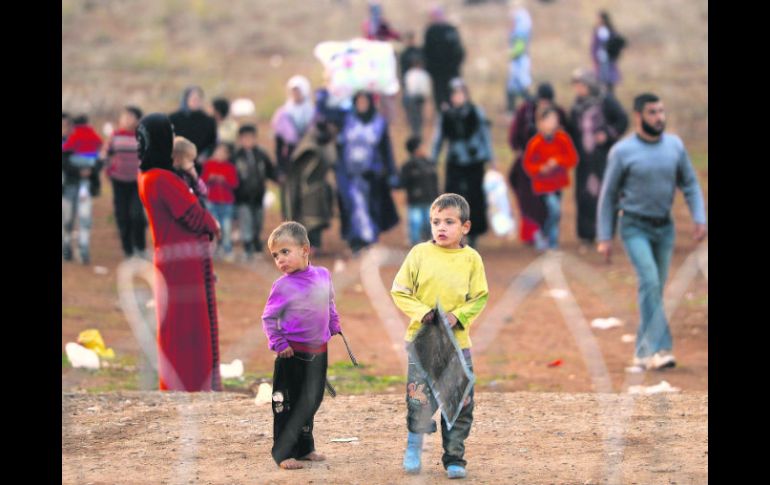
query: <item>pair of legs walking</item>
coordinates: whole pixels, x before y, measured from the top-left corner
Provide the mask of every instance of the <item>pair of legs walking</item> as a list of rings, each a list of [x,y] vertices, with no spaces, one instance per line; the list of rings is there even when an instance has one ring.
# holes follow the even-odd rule
[[[408,432],[407,447],[404,459],[404,469],[409,473],[418,473],[421,468],[421,454],[424,434],[437,432],[437,426],[432,417],[438,408],[438,404],[430,389],[426,376],[420,367],[416,358],[412,353],[408,351],[407,392],[406,396],[407,408],[407,424]],[[451,429],[448,428],[445,418],[441,415],[441,428],[443,453],[442,462],[450,478],[460,478],[465,477],[465,467],[467,462],[464,458],[465,448],[464,441],[468,437],[473,420],[474,398],[474,390],[472,390],[464,403],[459,415]],[[472,363],[470,349],[463,349],[463,354],[468,368],[472,372]]]

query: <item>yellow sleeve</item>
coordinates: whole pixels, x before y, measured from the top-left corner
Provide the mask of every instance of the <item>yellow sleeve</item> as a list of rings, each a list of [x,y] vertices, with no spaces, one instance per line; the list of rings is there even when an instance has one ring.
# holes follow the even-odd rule
[[[467,329],[485,307],[489,295],[486,277],[482,259],[477,255],[474,259],[471,270],[470,277],[468,299],[464,304],[457,308],[452,312],[457,318],[462,328]]]
[[[391,290],[391,295],[396,306],[408,316],[412,320],[420,321],[432,308],[419,300],[415,295],[417,287],[417,278],[418,272],[417,263],[417,259],[414,249],[410,251],[394,279]]]

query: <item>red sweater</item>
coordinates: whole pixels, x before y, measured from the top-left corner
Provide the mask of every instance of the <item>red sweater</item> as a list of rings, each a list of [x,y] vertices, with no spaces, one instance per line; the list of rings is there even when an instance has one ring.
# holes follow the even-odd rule
[[[551,140],[547,140],[540,132],[528,142],[523,160],[523,168],[532,179],[533,191],[537,194],[552,193],[570,185],[568,170],[576,166],[578,159],[578,154],[570,137],[565,131],[558,129]],[[541,173],[541,169],[551,157],[557,160],[557,166],[549,172]]]
[[[66,152],[70,151],[76,154],[96,154],[100,149],[102,144],[102,140],[92,127],[88,125],[79,125],[74,128],[73,131],[62,146],[62,151]]]
[[[201,179],[206,183],[208,190],[208,200],[213,203],[232,204],[235,202],[234,190],[238,187],[239,183],[238,177],[235,165],[227,161],[211,159],[204,163]],[[224,180],[214,177],[212,180],[212,176],[223,176]]]

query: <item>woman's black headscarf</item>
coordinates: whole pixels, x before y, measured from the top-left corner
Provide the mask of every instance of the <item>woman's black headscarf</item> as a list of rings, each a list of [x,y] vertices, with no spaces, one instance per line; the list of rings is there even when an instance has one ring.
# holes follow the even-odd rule
[[[451,105],[450,108],[442,113],[442,133],[451,140],[468,139],[479,129],[481,121],[471,101],[470,93],[466,84],[459,78],[453,78],[449,84],[451,94],[456,90],[463,90],[466,99],[464,104],[460,106]]]
[[[374,98],[372,94],[368,92],[362,91],[357,91],[353,97],[353,109],[355,116],[365,123],[369,123],[374,117],[377,112],[374,103]],[[356,106],[356,103],[359,97],[364,96],[369,100],[369,107],[367,111],[363,113],[359,113]]]
[[[204,93],[201,87],[196,85],[192,85],[185,88],[182,94],[179,112],[180,111],[186,114],[191,111],[188,107],[188,100],[191,94],[196,90],[202,99],[204,97]]]
[[[138,147],[137,149],[138,157],[141,161],[140,168],[143,173],[153,168],[159,168],[168,170],[172,170],[172,155],[174,132],[173,127],[167,115],[160,113],[152,113],[141,119],[136,131],[136,138],[138,142]]]

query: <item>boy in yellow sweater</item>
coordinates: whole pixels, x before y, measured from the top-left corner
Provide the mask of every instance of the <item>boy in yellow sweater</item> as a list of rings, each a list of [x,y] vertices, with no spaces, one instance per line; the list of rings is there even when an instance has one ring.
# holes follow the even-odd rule
[[[471,228],[469,203],[460,195],[448,193],[440,196],[430,206],[430,221],[433,240],[416,245],[411,249],[394,280],[391,291],[395,303],[410,319],[405,341],[412,342],[423,324],[433,318],[433,308],[438,300],[445,311],[468,367],[472,373],[469,330],[470,326],[484,308],[488,298],[488,289],[483,263],[478,252],[462,242]],[[403,465],[408,474],[420,472],[423,434],[436,432],[437,426],[432,417],[438,407],[429,387],[425,376],[421,371],[414,355],[410,351],[407,381],[407,417],[408,439]],[[469,434],[473,418],[473,391],[472,389],[454,425],[448,431],[445,419],[441,417],[443,454],[442,461],[449,478],[462,478],[466,476],[464,453],[464,442]]]

